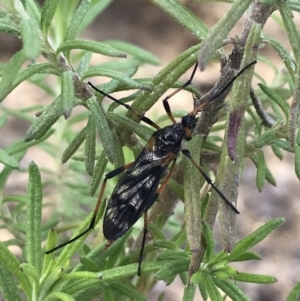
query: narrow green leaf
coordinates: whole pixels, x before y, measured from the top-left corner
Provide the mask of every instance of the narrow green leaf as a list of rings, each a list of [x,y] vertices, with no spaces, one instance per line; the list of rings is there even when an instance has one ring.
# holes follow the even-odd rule
[[[163,248],[171,250],[176,250],[177,248],[176,244],[173,242],[169,240],[163,239],[161,240],[156,240],[154,243],[155,246],[159,248]]]
[[[10,271],[18,280],[28,300],[32,300],[32,289],[28,278],[22,273],[21,273],[19,269],[20,263],[16,257],[12,254],[4,244],[0,241],[0,263],[5,266],[6,270]]]
[[[208,294],[204,281],[203,277],[206,277],[204,273],[200,270],[200,271],[195,273],[191,278],[191,282],[197,283],[199,288],[199,290],[203,300],[206,301],[208,298]],[[195,281],[194,282],[194,277],[197,277],[197,280]]]
[[[91,181],[90,188],[90,193],[91,197],[93,197],[97,189],[105,171],[106,166],[108,162],[107,157],[106,159],[105,153],[106,152],[102,151],[100,156],[97,161],[96,166],[95,164],[94,170]]]
[[[278,139],[274,141],[274,145],[284,150],[289,152],[293,152],[293,148],[292,150],[290,142],[284,139]]]
[[[40,18],[40,11],[38,7],[36,2],[33,0],[28,0],[24,1],[24,0],[22,2],[27,4],[26,7],[26,9],[30,18],[36,20],[37,24],[39,24]],[[38,27],[40,26],[38,25],[37,25]]]
[[[136,122],[129,118],[123,115],[118,114],[114,113],[108,113],[107,116],[107,118],[117,122],[117,123],[121,125],[125,128],[135,133],[136,134],[145,141],[148,142],[153,133],[153,130],[152,130],[148,127],[141,124],[137,124]]]
[[[62,162],[63,164],[67,162],[72,155],[76,152],[81,145],[85,139],[86,133],[86,127],[85,127],[76,135],[68,146],[65,150],[62,156]]]
[[[201,20],[182,4],[180,2],[173,0],[167,0],[163,1],[157,0],[151,0],[152,4],[153,3],[159,7],[164,10],[180,23],[182,25],[194,34],[197,38],[201,40],[205,38],[206,37],[208,32],[208,28],[206,26]]]
[[[218,287],[229,297],[233,300],[244,301],[251,301],[241,290],[238,286],[230,281],[229,280],[225,281],[222,280],[217,277],[213,277],[213,281],[217,287]]]
[[[90,115],[86,129],[85,148],[85,165],[87,173],[92,176],[93,174],[94,166],[95,162],[96,146],[96,129],[95,124],[91,116]]]
[[[202,222],[202,228],[203,234],[205,238],[206,246],[206,251],[205,260],[206,262],[210,261],[213,255],[214,249],[214,241],[211,229],[207,223],[203,221]]]
[[[223,264],[224,266],[224,262],[228,262],[229,261],[228,259],[229,253],[225,251],[220,251],[222,252],[215,253],[211,260],[208,264],[208,267],[213,267],[217,265]]]
[[[135,58],[142,62],[151,64],[155,65],[159,65],[160,63],[159,58],[155,56],[149,52],[139,47],[129,43],[115,40],[110,40],[102,42],[110,46],[127,54],[133,55]]]
[[[96,262],[96,261],[90,258],[86,257],[81,257],[80,260],[81,263],[85,266],[87,270],[93,272],[97,272],[99,270],[99,266]]]
[[[54,265],[51,266],[50,265],[47,271],[47,274],[45,275],[41,278],[40,291],[39,300],[43,300],[44,301],[46,296],[48,296],[50,291],[54,284],[62,275],[64,271],[65,270],[61,267],[54,267]],[[44,256],[48,256],[50,255],[46,255]],[[49,272],[49,276],[48,274]]]
[[[0,288],[1,294],[4,300],[7,301],[22,301],[22,300],[18,292],[20,292],[19,291],[10,271],[0,262]]]
[[[215,285],[213,281],[213,279],[218,277],[212,277],[211,276],[207,274],[206,277],[203,277],[204,283],[211,300],[218,301],[223,301],[223,299],[220,293]]]
[[[107,56],[116,57],[126,58],[126,54],[119,51],[103,43],[93,41],[83,40],[70,40],[72,41],[67,41],[62,43],[57,50],[57,53],[64,51],[70,51],[74,49],[80,49],[90,51],[96,53],[102,54]]]
[[[261,257],[256,253],[250,252],[246,252],[242,254],[240,255],[242,256],[237,257],[233,260],[231,261],[237,262],[242,261],[257,260],[261,260]]]
[[[63,113],[60,99],[60,95],[46,108],[40,116],[35,119],[32,125],[28,130],[24,138],[25,142],[29,142],[34,139],[38,139],[42,138]]]
[[[111,162],[118,164],[116,167],[123,166],[124,164],[124,159],[122,149],[122,147],[114,129],[110,129],[105,116],[102,110],[95,97],[93,97],[87,100],[87,104],[91,112],[91,114],[101,139],[102,145],[106,153],[106,155]]]
[[[0,32],[3,32],[8,34],[12,34],[19,37],[20,36],[20,32],[18,28],[13,24],[10,24],[12,23],[6,20],[0,20]]]
[[[106,287],[103,287],[102,297],[103,301],[115,301],[116,299],[115,300],[114,295],[112,289],[108,286],[104,286]]]
[[[62,111],[65,118],[66,120],[70,117],[73,107],[75,98],[74,91],[74,87],[72,73],[71,71],[66,71],[61,74],[61,99]]]
[[[282,160],[283,158],[283,154],[281,150],[277,145],[273,144],[271,146],[273,152],[278,159]]]
[[[198,284],[203,283],[203,278],[206,277],[206,273],[202,270],[200,268],[200,270],[193,274],[190,280],[192,282],[190,283]]]
[[[90,280],[85,280],[81,279],[76,285],[73,283],[67,287],[64,287],[65,292],[71,294],[88,288],[94,285],[99,285],[99,281],[105,281],[106,283],[130,277],[131,276],[136,276],[137,268],[137,264],[129,264],[125,266],[121,266],[115,267],[111,269],[104,270],[94,276],[99,278],[95,279],[90,278]],[[144,262],[142,266],[143,267],[142,272],[145,273],[150,272],[154,272],[160,269],[160,267],[166,262],[158,261],[154,261],[150,262]],[[65,279],[72,279],[79,276],[74,273],[69,274],[65,275]],[[123,239],[118,239],[115,243],[110,246],[112,247],[116,243]],[[110,249],[109,247],[107,251]],[[92,273],[91,274],[92,277]]]
[[[18,161],[13,157],[8,155],[8,153],[0,148],[0,162],[2,162],[4,164],[13,168],[18,168],[19,166]]]
[[[36,20],[32,18],[28,18],[30,19],[23,19],[20,24],[22,41],[23,43],[23,50],[24,54],[27,58],[34,59],[38,57],[40,55],[41,51],[41,42],[40,35],[39,26]]]
[[[288,119],[289,115],[289,107],[288,105],[276,92],[265,85],[261,83],[258,84],[258,85],[263,92],[279,106],[284,113],[287,119]]]
[[[86,72],[88,71],[91,58],[92,58],[92,52],[88,51],[87,51],[81,59],[79,65],[78,69],[77,70],[78,75],[82,78],[82,75]]]
[[[189,254],[187,252],[180,250],[166,250],[159,254],[158,258],[159,260],[168,261],[173,260],[175,261],[183,259],[189,259]]]
[[[289,0],[288,5],[291,10],[296,10],[294,11],[300,12],[300,4],[298,0]]]
[[[266,223],[255,231],[249,235],[245,238],[241,240],[237,243],[236,244],[230,255],[228,256],[227,261],[231,261],[233,260],[261,241],[267,236],[274,230],[282,224],[285,220],[282,218],[276,218]]]
[[[131,284],[126,284],[128,283],[120,281],[116,283],[111,283],[110,286],[114,292],[115,291],[116,291],[128,297],[132,300],[141,301],[147,301],[146,297],[145,297],[139,292],[134,288],[133,288]]]
[[[37,166],[34,162],[31,162],[29,166],[29,175],[28,194],[27,217],[26,245],[27,262],[33,266],[40,274],[41,271],[41,223],[42,203],[43,197],[41,177],[40,173]]]
[[[83,73],[82,79],[84,79],[96,76],[103,76],[115,79],[119,81],[119,82],[128,86],[128,89],[144,89],[149,91],[153,91],[148,86],[148,90],[142,85],[138,82],[131,78],[112,70],[100,68],[98,67],[91,67],[84,75]]]
[[[186,286],[184,290],[183,301],[193,301],[194,299],[195,294],[196,290],[196,286],[194,284],[190,284]]]
[[[199,62],[200,70],[204,70],[207,63],[214,53],[221,45],[223,41],[228,35],[230,31],[240,18],[245,12],[248,8],[252,2],[252,0],[235,0],[229,9],[211,30],[208,36],[203,42],[199,56]]]
[[[242,282],[256,283],[261,284],[266,284],[273,283],[277,282],[277,279],[275,277],[267,275],[255,274],[245,273],[239,272],[235,274],[234,273],[233,278],[234,280]]]
[[[153,237],[155,237],[157,239],[166,239],[165,235],[163,234],[162,230],[157,224],[153,223],[152,223],[149,225],[150,233],[152,233]]]
[[[44,3],[41,13],[41,15],[40,26],[43,33],[44,37],[47,37],[48,32],[50,28],[55,12],[60,1],[58,0],[46,0]]]
[[[156,275],[158,279],[165,279],[170,276],[179,274],[179,273],[188,271],[188,270],[190,259],[188,258],[184,259],[178,259],[175,263],[174,261],[172,262],[169,261],[160,266],[159,271],[157,271]]]
[[[68,27],[64,40],[65,42],[67,41],[74,40],[77,35],[79,28],[81,24],[89,9],[91,4],[91,0],[82,0],[79,4],[74,13],[73,14],[72,19]]]
[[[297,301],[299,300],[300,292],[300,282],[298,282],[293,288],[289,295],[288,296],[286,300],[287,301]]]
[[[266,38],[268,39],[264,40],[266,42],[278,53],[290,74],[294,82],[295,82],[295,74],[296,64],[294,60],[290,54],[284,46],[278,41],[272,38]]]
[[[19,85],[19,84],[27,79],[31,76],[37,74],[50,74],[59,75],[58,71],[52,64],[48,63],[36,63],[31,65],[26,69],[20,71],[15,78],[14,78],[12,87],[13,89]]]
[[[300,60],[300,37],[298,29],[292,18],[292,15],[288,6],[286,3],[281,2],[279,6],[279,9],[285,29],[289,39],[290,44],[297,62]]]
[[[67,294],[60,292],[52,292],[46,297],[45,297],[44,301],[49,301],[54,300],[54,301],[58,299],[62,301],[76,301],[73,297]]]
[[[32,285],[32,291],[34,295],[35,293],[34,297],[36,300],[39,288],[39,273],[35,267],[30,264],[26,263],[22,263],[19,268],[20,268],[20,271],[28,276],[31,281]]]
[[[260,193],[263,190],[265,182],[266,164],[264,154],[262,150],[260,149],[256,152],[258,152],[257,167],[256,181],[256,185]]]
[[[54,229],[50,229],[50,230],[47,237],[47,242],[45,248],[47,250],[53,249],[56,245],[57,239],[57,234],[55,230]],[[43,276],[49,271],[47,271],[53,261],[54,259],[54,253],[50,253],[52,254],[46,254],[44,255],[44,259],[42,267],[42,271],[41,275]]]
[[[265,174],[265,178],[269,183],[275,187],[276,187],[276,181],[273,175],[267,166],[266,167]],[[253,155],[250,156],[250,157],[254,163],[257,168],[257,157]]]
[[[25,62],[26,58],[23,51],[21,50],[14,55],[7,64],[2,76],[0,83],[0,103],[4,100],[7,95],[12,91],[14,79],[16,78],[19,71],[23,63]]]
[[[277,139],[276,136],[276,132],[275,134],[274,130],[267,130],[267,131],[263,133],[263,134],[259,136],[256,142],[256,146],[257,148],[261,148],[265,146],[270,144]]]

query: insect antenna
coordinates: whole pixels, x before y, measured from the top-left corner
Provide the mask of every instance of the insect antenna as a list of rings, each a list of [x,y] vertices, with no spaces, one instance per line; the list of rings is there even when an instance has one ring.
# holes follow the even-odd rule
[[[194,109],[193,111],[188,114],[190,115],[194,115],[200,111],[198,110],[200,110],[210,102],[216,99],[222,95],[233,83],[237,78],[249,68],[253,65],[257,63],[257,61],[256,60],[243,67],[220,91]]]
[[[141,120],[157,129],[160,129],[160,127],[150,119],[136,111],[130,106],[128,104],[124,103],[110,95],[99,89],[90,82],[87,83],[94,89],[94,90],[103,95],[123,106],[128,110],[132,112],[135,115]]]

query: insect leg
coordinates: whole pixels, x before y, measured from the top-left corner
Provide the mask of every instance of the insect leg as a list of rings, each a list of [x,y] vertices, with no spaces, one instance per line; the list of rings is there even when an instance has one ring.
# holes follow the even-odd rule
[[[94,228],[97,215],[103,196],[107,180],[108,180],[114,177],[127,169],[131,166],[133,162],[127,164],[112,171],[105,175],[105,179],[103,181],[98,199],[95,207],[91,221],[87,229],[77,235],[73,238],[59,245],[52,249],[45,252],[47,254],[51,253],[67,245],[72,243],[86,234],[90,232]]]
[[[146,236],[148,231],[148,213],[147,209],[144,213],[144,226],[142,243],[139,257],[138,268],[138,276],[142,275],[141,274],[141,266],[143,258],[145,244],[146,240]],[[157,191],[153,195],[150,201],[148,202],[150,203],[155,201],[165,188],[167,184],[170,179],[172,174],[173,174],[177,158],[174,158],[169,172],[166,178]]]
[[[181,151],[183,152],[182,153],[189,158],[194,165],[200,172],[207,182],[209,184],[213,187],[213,188],[224,201],[232,208],[234,212],[238,214],[239,212],[235,207],[225,196],[214,184],[210,178],[208,176],[203,170],[197,162],[192,158],[190,153],[189,150],[185,149]]]
[[[177,89],[165,98],[163,101],[164,108],[167,114],[173,123],[176,124],[176,122],[173,116],[169,105],[168,100],[180,91],[186,87],[190,85],[193,79],[198,66],[198,63],[196,63],[194,67],[193,71],[189,80],[183,84],[180,88]]]
[[[125,103],[123,103],[119,100],[99,89],[90,82],[87,83],[94,89],[94,90],[103,95],[114,101],[123,106],[128,110],[132,112],[135,115],[142,121],[152,126],[157,129],[160,129],[160,127],[150,119],[145,116],[144,115],[139,113],[133,109],[128,105]]]

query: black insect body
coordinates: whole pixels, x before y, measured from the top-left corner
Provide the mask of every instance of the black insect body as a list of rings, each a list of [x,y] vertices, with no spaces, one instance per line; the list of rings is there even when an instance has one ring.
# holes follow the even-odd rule
[[[213,183],[211,179],[206,175],[198,163],[191,157],[190,153],[185,147],[186,141],[191,140],[192,136],[191,132],[196,127],[196,114],[206,106],[211,101],[219,97],[233,82],[239,75],[256,62],[252,62],[241,70],[220,92],[185,116],[183,116],[180,123],[176,123],[169,106],[168,99],[182,89],[190,84],[197,69],[197,63],[195,66],[190,79],[185,84],[163,100],[163,104],[166,112],[173,123],[172,125],[161,128],[148,118],[136,112],[128,105],[123,103],[111,96],[98,89],[90,83],[89,84],[95,90],[116,102],[125,107],[136,115],[143,121],[156,128],[150,139],[136,160],[107,174],[102,184],[99,196],[92,219],[88,228],[84,231],[70,240],[45,253],[50,253],[66,245],[71,243],[86,234],[94,228],[97,214],[103,195],[107,180],[123,172],[123,176],[115,188],[109,201],[104,215],[103,228],[104,237],[108,240],[106,248],[114,241],[124,235],[136,222],[144,213],[144,232],[138,267],[138,275],[141,275],[141,265],[145,243],[147,230],[147,211],[152,206],[166,186],[174,170],[176,161],[178,156],[181,152],[190,159],[193,164],[199,171],[218,194],[236,213],[239,213],[235,207]],[[161,181],[170,164],[171,166],[165,179]]]
[[[180,152],[184,147],[186,141],[190,139],[187,135],[181,122],[177,123],[154,132],[150,140],[137,158],[125,172],[122,178],[114,190],[107,206],[103,224],[103,232],[105,237],[109,240],[115,240],[124,235],[131,226],[140,218],[142,214],[150,208],[158,197],[159,193],[157,192],[161,179],[171,162],[175,160]]]

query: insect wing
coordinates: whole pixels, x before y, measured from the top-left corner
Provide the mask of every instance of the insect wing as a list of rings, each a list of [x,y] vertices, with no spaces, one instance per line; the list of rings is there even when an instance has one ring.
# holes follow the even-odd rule
[[[126,172],[114,190],[112,195],[108,203],[104,218],[103,227],[104,236],[109,240],[115,240],[125,234],[130,227],[140,218],[142,214],[152,206],[157,197],[155,195],[161,179],[169,164],[166,160],[166,154],[160,154],[154,147],[148,150],[146,146],[133,164]]]

